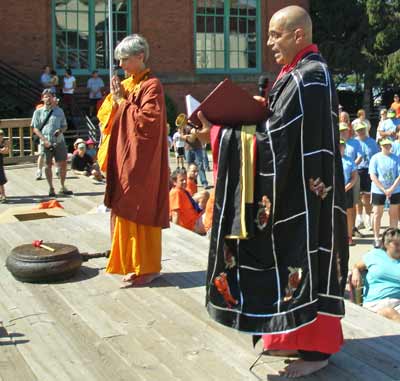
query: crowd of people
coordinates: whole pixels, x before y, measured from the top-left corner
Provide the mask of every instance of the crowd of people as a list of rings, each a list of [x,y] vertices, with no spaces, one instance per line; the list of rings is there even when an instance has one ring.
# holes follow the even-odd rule
[[[390,222],[390,227],[397,227],[399,220],[400,196],[400,107],[399,96],[395,94],[393,102],[388,110],[384,109],[380,111],[381,118],[377,127],[375,140],[370,136],[371,124],[362,109],[358,111],[356,119],[350,122],[349,114],[343,110],[340,110],[339,119],[339,128],[342,157],[346,188],[346,206],[348,229],[349,245],[354,245],[353,236],[360,237],[364,236],[360,229],[372,230],[374,235],[374,247],[380,247],[381,243],[380,236],[381,222],[384,210],[388,210]]]
[[[43,67],[43,71],[40,78],[40,82],[43,89],[50,89],[53,94],[62,100],[63,108],[65,114],[73,116],[76,110],[75,94],[78,86],[76,77],[74,77],[71,68],[66,68],[63,76],[61,82],[56,71],[47,65]],[[104,82],[99,75],[97,70],[95,70],[91,73],[91,77],[87,80],[85,88],[88,93],[89,103],[88,113],[90,117],[94,117],[99,104],[104,96],[105,87]]]
[[[400,322],[400,232],[398,228],[400,208],[400,105],[399,96],[395,93],[393,101],[389,108],[380,110],[380,120],[377,127],[375,140],[370,135],[371,124],[366,117],[364,110],[359,110],[356,119],[350,123],[349,115],[341,109],[339,126],[340,138],[340,145],[345,183],[347,220],[348,228],[349,245],[354,245],[352,236],[363,237],[360,229],[372,230],[374,237],[374,249],[365,254],[354,266],[350,274],[351,287],[362,290],[363,306],[369,310],[394,321]],[[389,227],[380,235],[382,219],[385,209],[389,213]]]
[[[268,44],[275,53],[275,60],[282,68],[270,97],[270,118],[265,131],[249,132],[244,126],[242,130],[226,129],[220,147],[217,190],[209,193],[206,172],[209,166],[204,143],[210,141],[212,125],[202,113],[198,115],[203,127],[193,133],[180,127],[172,137],[172,145],[177,161],[177,169],[168,173],[166,108],[163,87],[148,67],[149,45],[141,35],[128,36],[119,43],[114,52],[128,78],[122,81],[117,75],[111,79],[110,93],[104,100],[98,114],[103,140],[97,152],[93,140],[76,139],[71,157],[71,168],[76,174],[98,178],[106,177],[104,205],[110,209],[111,247],[106,273],[122,275],[125,287],[149,284],[161,275],[162,231],[171,222],[202,235],[211,234],[210,252],[206,288],[206,304],[211,317],[220,323],[258,336],[263,335],[264,348],[272,351],[293,350],[299,358],[280,373],[290,377],[299,377],[311,374],[326,366],[331,355],[339,351],[344,341],[340,321],[344,313],[343,297],[348,259],[348,244],[353,245],[353,235],[361,235],[360,228],[373,229],[375,249],[353,268],[352,285],[359,286],[363,272],[367,270],[364,306],[394,320],[399,320],[400,296],[400,231],[398,227],[400,199],[400,104],[398,95],[388,111],[382,111],[376,140],[370,136],[371,126],[364,111],[360,109],[354,122],[342,108],[339,114],[339,124],[332,118],[338,107],[334,89],[325,85],[332,80],[316,45],[312,44],[312,22],[306,10],[292,5],[274,13],[269,24]],[[50,197],[56,196],[52,175],[53,161],[59,170],[62,194],[72,194],[65,185],[68,152],[63,134],[67,127],[65,115],[56,102],[57,81],[47,66],[42,76],[43,106],[36,109],[32,119],[33,130],[39,141],[39,153],[44,162]],[[67,68],[62,84],[63,105],[72,106],[76,80]],[[255,143],[259,162],[265,167],[255,172],[249,155],[249,172],[237,159],[237,150],[255,152]],[[103,88],[96,72],[88,83],[93,108]],[[390,227],[380,238],[381,220],[386,205],[389,211]],[[0,198],[4,197],[4,173],[0,172]],[[334,154],[339,130],[341,159]],[[7,151],[0,130],[0,154]],[[218,229],[210,229],[213,218],[219,221]],[[342,164],[344,175],[344,187],[340,169]],[[345,233],[346,217],[349,228]],[[285,133],[271,134],[285,129]],[[321,107],[314,107],[321,100]]]

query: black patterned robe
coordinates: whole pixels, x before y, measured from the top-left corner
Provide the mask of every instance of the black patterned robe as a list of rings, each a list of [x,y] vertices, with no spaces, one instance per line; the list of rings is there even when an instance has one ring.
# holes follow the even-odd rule
[[[206,305],[210,316],[221,324],[253,334],[288,332],[312,322],[318,313],[340,317],[344,315],[343,295],[348,269],[347,227],[344,200],[344,181],[340,153],[338,147],[338,102],[332,78],[322,57],[312,52],[299,61],[294,70],[280,78],[275,84],[269,96],[269,106],[272,113],[267,122],[256,127],[252,148],[248,137],[253,131],[240,126],[223,127],[220,136],[218,170],[207,279]],[[329,192],[324,200],[311,191],[309,184],[311,178],[321,178]],[[263,216],[262,198],[270,200],[270,214],[267,224]],[[249,169],[244,165],[246,160],[254,161],[253,180],[249,182]],[[247,133],[247,140],[242,137]]]

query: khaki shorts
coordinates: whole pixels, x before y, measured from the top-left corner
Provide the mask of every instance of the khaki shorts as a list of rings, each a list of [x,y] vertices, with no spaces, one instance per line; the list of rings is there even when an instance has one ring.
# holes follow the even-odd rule
[[[52,150],[45,148],[44,147],[44,151],[45,163],[51,163],[53,158],[54,158],[55,162],[62,162],[67,160],[67,158],[68,154],[66,144],[63,142],[54,145]]]
[[[396,311],[400,313],[400,299],[391,298],[388,298],[377,301],[363,303],[363,307],[373,312],[377,312],[382,309],[385,308],[392,308],[396,310]]]

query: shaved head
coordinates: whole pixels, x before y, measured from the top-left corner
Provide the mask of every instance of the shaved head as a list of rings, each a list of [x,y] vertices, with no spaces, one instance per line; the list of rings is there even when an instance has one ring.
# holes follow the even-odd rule
[[[282,22],[286,30],[292,30],[301,29],[303,30],[308,43],[312,43],[312,22],[311,18],[308,13],[305,9],[299,6],[288,6],[276,12],[272,17]]]
[[[298,53],[312,43],[312,22],[310,16],[304,8],[297,6],[288,6],[277,11],[271,18],[269,26],[269,36],[267,44],[271,48],[277,63],[283,65],[290,64],[296,55]]]

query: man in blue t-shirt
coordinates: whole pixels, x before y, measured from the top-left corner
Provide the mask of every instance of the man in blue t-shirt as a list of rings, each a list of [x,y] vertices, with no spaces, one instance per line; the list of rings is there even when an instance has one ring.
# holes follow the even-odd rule
[[[371,221],[371,209],[372,209],[370,200],[371,184],[371,180],[368,171],[370,161],[373,156],[379,152],[379,148],[375,140],[367,135],[367,124],[360,122],[353,127],[357,136],[356,138],[361,146],[362,158],[361,162],[357,166],[358,172],[360,179],[360,187],[361,203],[358,203],[356,207],[357,209],[356,226],[360,228],[363,224],[363,206],[365,209],[366,218],[364,227],[370,230],[372,228]]]
[[[346,148],[346,144],[344,140],[340,140],[340,150],[342,158],[343,171],[344,175],[345,192],[345,203],[347,218],[348,237],[349,245],[354,245],[352,238],[353,234],[354,216],[354,211],[353,194],[352,189],[358,178],[358,175],[356,165],[352,158],[345,154]]]
[[[356,263],[352,271],[352,285],[355,287],[361,287],[362,279],[362,272],[368,271],[365,278],[363,306],[368,309],[379,314],[395,321],[400,322],[400,230],[397,228],[389,228],[383,234],[382,241],[383,247],[371,251],[365,255],[362,261]]]
[[[375,241],[375,248],[380,246],[379,236],[385,201],[387,200],[391,203],[389,209],[390,227],[396,228],[398,224],[398,206],[400,203],[400,159],[391,152],[392,144],[391,140],[384,139],[380,141],[382,151],[371,158],[369,168],[369,173],[372,181],[371,188],[374,217],[374,224],[373,228]]]

